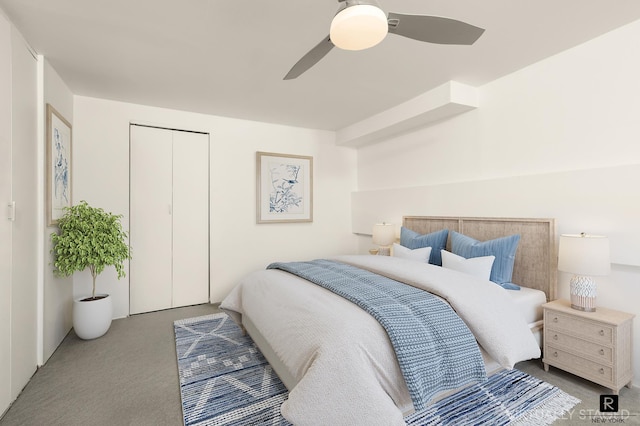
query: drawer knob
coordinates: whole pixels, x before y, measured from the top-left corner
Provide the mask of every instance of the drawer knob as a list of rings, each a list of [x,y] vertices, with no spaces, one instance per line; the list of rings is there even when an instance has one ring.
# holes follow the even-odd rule
[[[554,357],[558,357],[558,353],[556,352],[554,352],[553,355]]]
[[[599,371],[600,374],[604,374],[604,369],[602,368],[600,368]]]
[[[554,317],[553,320],[554,323],[557,323],[558,322],[558,318],[556,317]]]
[[[558,335],[557,334],[553,336],[554,341],[555,340],[558,340]]]
[[[600,349],[599,352],[600,355],[604,355],[604,350],[602,349]]]
[[[601,329],[599,333],[600,336],[604,336],[605,334],[604,330]]]

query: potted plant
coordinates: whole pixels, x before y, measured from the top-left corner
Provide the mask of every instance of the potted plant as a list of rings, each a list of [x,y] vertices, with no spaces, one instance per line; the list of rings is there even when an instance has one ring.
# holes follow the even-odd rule
[[[59,232],[51,234],[53,248],[55,273],[59,276],[71,276],[74,272],[89,269],[93,280],[92,296],[75,298],[73,308],[73,326],[78,337],[86,340],[100,337],[108,331],[112,318],[112,301],[108,294],[96,294],[96,277],[108,266],[115,266],[118,279],[125,276],[124,261],[130,258],[130,251],[126,242],[127,234],[122,228],[121,221],[122,215],[117,215],[107,212],[100,208],[91,207],[85,200],[78,204],[64,209],[64,214],[58,221]]]

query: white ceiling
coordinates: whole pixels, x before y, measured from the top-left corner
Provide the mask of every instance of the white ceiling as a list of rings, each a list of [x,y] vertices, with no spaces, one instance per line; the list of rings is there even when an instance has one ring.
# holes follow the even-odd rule
[[[281,80],[294,63],[327,35],[330,22],[339,4],[334,0],[256,0],[250,1],[210,0],[0,0],[0,6],[37,52],[45,56],[74,94],[217,115],[312,128],[337,130],[399,104],[450,80],[478,86],[640,18],[640,0],[379,0],[386,12],[435,15],[454,18],[487,29],[474,46],[446,46],[429,44],[391,35],[376,47],[358,53],[333,49],[325,58],[296,80]]]

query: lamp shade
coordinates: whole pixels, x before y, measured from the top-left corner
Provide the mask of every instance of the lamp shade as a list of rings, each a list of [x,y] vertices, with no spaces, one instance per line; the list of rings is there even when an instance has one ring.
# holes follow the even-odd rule
[[[347,50],[363,50],[374,46],[383,40],[387,34],[388,30],[388,23],[386,15],[381,9],[373,5],[363,4],[355,4],[357,5],[348,6],[337,13],[332,21],[330,28],[330,38],[332,43],[339,48]]]
[[[392,245],[396,238],[394,226],[392,224],[384,223],[379,224],[375,224],[373,227],[373,243],[377,245],[385,247]]]
[[[583,233],[581,234],[564,234],[560,236],[559,249],[558,269],[562,271],[584,276],[599,276],[608,275],[610,271],[610,259],[609,240],[606,236],[588,235]]]

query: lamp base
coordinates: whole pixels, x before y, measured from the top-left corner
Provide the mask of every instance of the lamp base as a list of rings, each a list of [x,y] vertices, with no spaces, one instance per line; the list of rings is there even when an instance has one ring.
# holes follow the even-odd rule
[[[587,312],[592,312],[596,311],[596,285],[591,277],[575,275],[570,279],[570,287],[571,307],[574,309]]]
[[[386,256],[390,256],[391,254],[391,249],[388,245],[387,247],[381,246],[377,254],[379,255]]]

